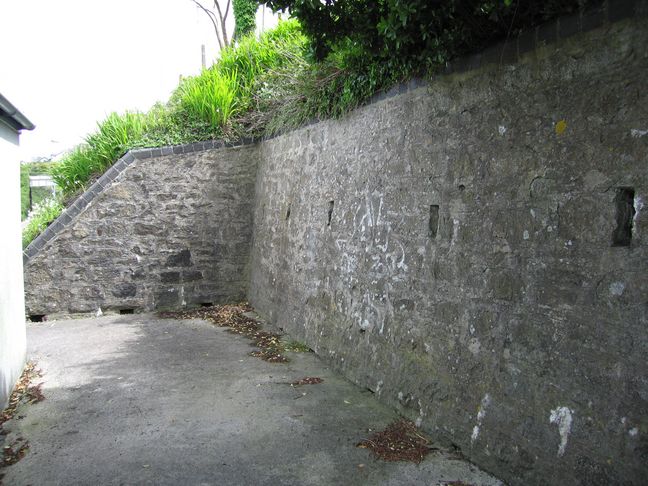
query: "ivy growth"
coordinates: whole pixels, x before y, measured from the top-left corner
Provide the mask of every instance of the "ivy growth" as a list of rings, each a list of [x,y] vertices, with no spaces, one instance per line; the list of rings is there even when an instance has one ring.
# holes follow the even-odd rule
[[[233,0],[233,9],[235,20],[234,40],[236,41],[255,30],[256,22],[256,14],[259,4],[256,0]]]

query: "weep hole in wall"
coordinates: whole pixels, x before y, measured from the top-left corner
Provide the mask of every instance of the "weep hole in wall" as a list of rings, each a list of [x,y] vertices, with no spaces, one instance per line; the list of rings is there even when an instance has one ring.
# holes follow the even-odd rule
[[[628,187],[618,187],[615,198],[616,214],[616,227],[613,233],[612,240],[612,246],[631,246],[633,222],[636,211],[634,204],[635,192],[634,188]]]
[[[431,238],[436,238],[438,232],[439,212],[439,205],[430,205],[429,213],[428,228],[428,236]]]

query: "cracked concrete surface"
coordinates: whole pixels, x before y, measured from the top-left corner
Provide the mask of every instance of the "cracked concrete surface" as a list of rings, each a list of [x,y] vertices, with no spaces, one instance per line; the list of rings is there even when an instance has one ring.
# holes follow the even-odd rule
[[[271,364],[247,355],[252,350],[248,340],[199,320],[160,319],[150,313],[37,323],[28,327],[28,357],[37,361],[44,373],[44,402],[22,407],[15,418],[5,424],[7,442],[20,435],[30,441],[30,452],[18,463],[3,470],[5,485],[78,484],[348,485],[434,485],[457,481],[478,485],[497,485],[502,483],[450,453],[432,453],[421,465],[377,461],[368,450],[354,446],[362,439],[396,419],[395,413],[377,402],[369,391],[360,389],[326,367],[313,353],[289,353],[291,363]],[[308,376],[323,377],[323,384],[294,388],[284,383]]]

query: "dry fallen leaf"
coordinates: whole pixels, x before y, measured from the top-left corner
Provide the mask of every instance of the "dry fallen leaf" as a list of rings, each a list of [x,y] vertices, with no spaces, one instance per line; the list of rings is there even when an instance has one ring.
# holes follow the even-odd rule
[[[290,385],[296,387],[296,386],[309,385],[319,384],[323,382],[323,379],[318,377],[306,377],[301,379],[300,379],[290,383]]]
[[[283,355],[284,349],[280,335],[261,330],[259,323],[245,314],[253,309],[246,303],[236,305],[215,306],[186,311],[164,312],[157,314],[163,318],[190,319],[203,319],[221,327],[227,327],[229,332],[245,336],[253,341],[253,344],[261,349],[250,354],[271,363],[282,363],[290,361]]]
[[[43,377],[41,372],[34,361],[28,361],[8,401],[9,405],[0,414],[0,430],[5,422],[13,418],[20,403],[24,403],[31,404],[39,402],[45,399],[42,390],[43,382],[32,386],[32,382],[37,378]]]
[[[370,449],[377,457],[386,461],[407,461],[420,463],[424,458],[432,449],[429,444],[429,440],[422,435],[413,423],[405,419],[401,419],[390,424],[384,431],[375,433],[368,438],[360,442],[356,447]]]

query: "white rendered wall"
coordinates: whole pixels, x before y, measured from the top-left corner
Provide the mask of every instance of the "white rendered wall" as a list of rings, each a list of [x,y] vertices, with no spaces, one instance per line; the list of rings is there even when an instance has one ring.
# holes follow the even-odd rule
[[[21,236],[19,167],[18,152],[18,135],[6,125],[0,122],[0,410],[4,408],[13,387],[22,371],[25,359],[26,343]]]

